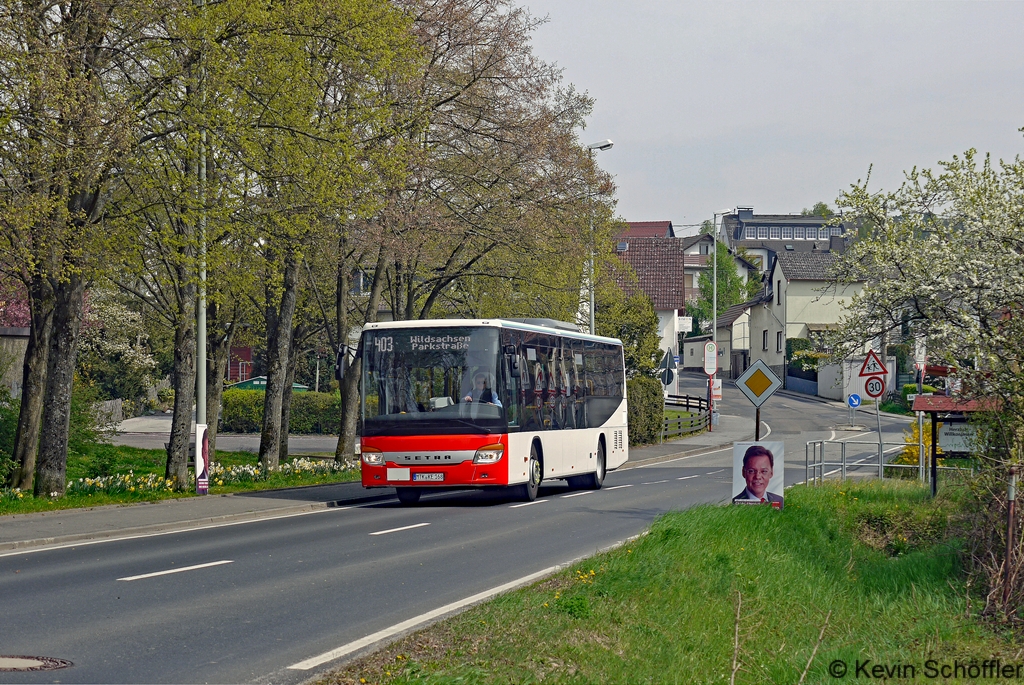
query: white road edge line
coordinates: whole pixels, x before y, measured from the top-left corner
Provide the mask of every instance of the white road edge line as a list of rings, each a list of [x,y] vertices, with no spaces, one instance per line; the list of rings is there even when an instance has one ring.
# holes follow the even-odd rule
[[[593,494],[593,491],[582,491],[584,492],[579,492],[561,496],[561,498],[568,498],[586,495]]]
[[[116,581],[132,581],[160,576],[168,575],[205,568],[233,563],[233,560],[222,560],[220,561],[212,562],[180,568],[151,573],[119,578]]]
[[[374,536],[392,533],[402,531],[418,528],[431,525],[429,522],[425,522],[407,526],[369,533],[370,536]]]
[[[677,458],[655,463],[642,465],[635,467],[638,468],[656,467],[676,461],[691,459],[724,451],[731,451],[733,447],[726,447],[728,448],[723,448]]]
[[[723,472],[726,469],[719,469],[719,470],[707,473],[707,474],[704,475],[712,475]]]
[[[270,521],[308,515],[339,511],[354,508],[350,506],[343,507],[333,507],[267,517],[220,523],[141,534],[107,538],[96,540],[85,540],[60,544],[26,548],[0,553],[0,558],[49,551],[88,546],[113,542],[139,539],[225,527]]]
[[[432,621],[437,618],[456,612],[464,608],[487,600],[497,595],[529,584],[534,581],[558,572],[592,556],[588,554],[562,564],[556,565],[438,608],[379,631],[330,651],[287,667],[290,670],[308,670],[358,651],[374,644],[402,634]],[[597,550],[595,553],[606,552],[639,539],[648,533],[644,532]]]
[[[676,479],[678,480],[685,480],[699,477],[699,475],[691,475],[690,476],[680,477]]]
[[[651,482],[644,482],[640,485],[657,484],[664,483],[668,482],[667,478],[666,480],[662,480]]]
[[[763,440],[769,436],[771,434],[772,430],[770,426],[767,422],[762,420],[761,422],[768,430],[768,432],[761,436],[762,441]]]
[[[541,503],[549,501],[545,499],[540,499],[529,502],[512,505],[508,508],[516,508],[528,506]]]
[[[633,484],[624,484],[626,485],[612,486],[614,487],[604,488],[604,490],[608,491],[622,488],[633,487]]]

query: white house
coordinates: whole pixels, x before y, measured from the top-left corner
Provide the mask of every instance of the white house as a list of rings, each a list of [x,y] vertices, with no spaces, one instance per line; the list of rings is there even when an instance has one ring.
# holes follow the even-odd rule
[[[781,379],[785,376],[786,338],[800,338],[811,339],[837,327],[845,306],[853,296],[862,290],[863,284],[855,283],[835,288],[830,285],[829,272],[839,256],[831,252],[799,252],[779,251],[766,277],[764,296],[750,308],[750,362],[760,359],[774,370]]]

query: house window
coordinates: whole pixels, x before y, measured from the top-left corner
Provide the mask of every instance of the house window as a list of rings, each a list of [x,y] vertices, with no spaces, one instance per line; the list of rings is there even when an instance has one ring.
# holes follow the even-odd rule
[[[756,239],[756,227],[747,225],[744,229],[744,239]]]
[[[782,228],[782,239],[793,239],[793,227],[787,226]]]
[[[776,333],[777,352],[782,352],[784,348],[783,333],[781,330]]]
[[[758,239],[767,239],[769,234],[767,226],[759,226],[758,229]]]
[[[777,299],[777,304],[780,305],[782,304],[782,295],[781,280],[778,280],[776,289]]]
[[[842,234],[842,227],[840,226],[832,226],[831,229],[831,235],[834,236],[841,236]]]
[[[781,228],[777,226],[771,226],[770,229],[771,239],[781,239]]]
[[[818,237],[823,240],[828,239],[829,235],[829,227],[821,227],[818,232]]]
[[[768,351],[768,330],[764,328],[762,335],[762,346],[764,351]]]

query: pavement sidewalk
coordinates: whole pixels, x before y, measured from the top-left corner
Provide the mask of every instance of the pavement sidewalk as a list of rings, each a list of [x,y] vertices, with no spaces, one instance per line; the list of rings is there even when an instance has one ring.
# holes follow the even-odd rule
[[[129,505],[116,505],[38,513],[0,516],[0,552],[46,546],[192,529],[212,525],[300,514],[328,508],[388,499],[393,496],[392,490],[366,490],[357,482],[187,498]],[[733,442],[754,439],[749,419],[723,415],[713,432],[655,445],[630,449],[630,460],[621,468],[630,468],[730,446]]]

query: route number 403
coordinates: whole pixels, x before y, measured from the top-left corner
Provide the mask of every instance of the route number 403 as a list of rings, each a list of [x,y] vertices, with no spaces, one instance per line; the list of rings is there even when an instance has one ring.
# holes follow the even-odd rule
[[[377,337],[374,342],[375,342],[376,351],[380,353],[385,352],[393,352],[393,337]]]

